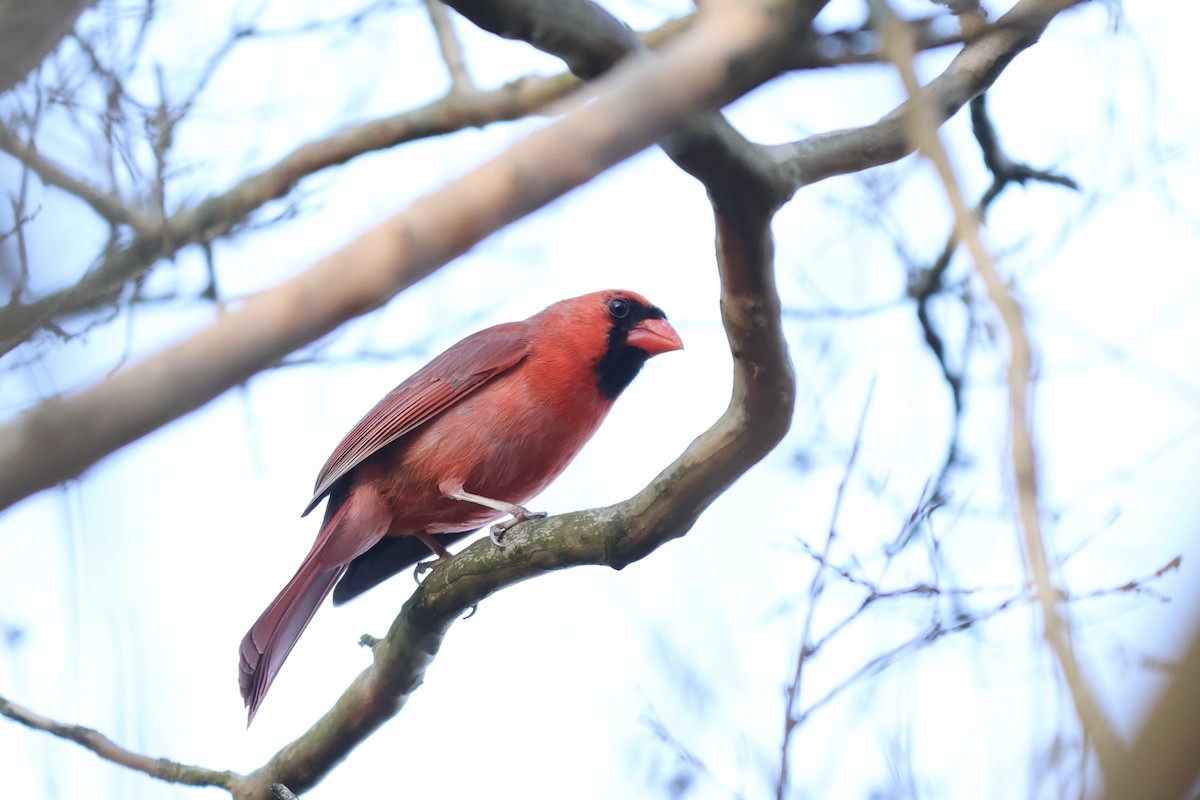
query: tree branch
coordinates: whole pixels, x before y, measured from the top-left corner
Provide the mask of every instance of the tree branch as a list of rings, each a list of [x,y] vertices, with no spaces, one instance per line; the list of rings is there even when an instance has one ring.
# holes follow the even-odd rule
[[[644,50],[640,41],[627,26],[590,0],[529,0],[499,4],[485,0],[449,0],[449,4],[478,26],[503,37],[520,39],[543,51],[562,59],[575,74],[590,80],[616,65],[621,59]],[[748,142],[720,113],[696,114],[683,127],[658,143],[675,163],[708,187],[723,185],[732,210],[743,201],[757,204],[765,201],[778,208],[789,196],[781,174],[762,149]],[[731,66],[729,79],[730,100],[787,68],[794,44],[809,38],[811,20],[829,0],[808,0],[794,6],[762,4],[778,29],[776,34],[754,58]]]
[[[461,45],[455,32],[453,22],[445,5],[439,0],[426,0],[427,11],[434,29],[440,49],[451,79],[452,90],[456,92],[467,92],[477,90],[466,67]]]
[[[428,105],[388,117],[348,127],[329,136],[302,145],[267,169],[249,176],[222,193],[178,211],[135,236],[131,242],[112,253],[76,285],[24,304],[14,302],[0,309],[0,356],[12,349],[49,320],[99,308],[114,302],[127,282],[141,275],[158,260],[190,244],[207,242],[236,230],[251,213],[270,201],[287,195],[301,180],[321,170],[344,163],[364,153],[492,122],[522,118],[562,96],[579,83],[569,76],[546,79],[524,79],[487,92],[451,94]]]
[[[1030,427],[1030,403],[1033,354],[1021,307],[1007,287],[981,238],[979,218],[969,210],[936,129],[941,122],[928,96],[921,92],[913,67],[914,49],[902,22],[896,21],[882,0],[878,0],[871,6],[881,12],[885,48],[890,48],[912,105],[907,118],[910,128],[909,138],[936,169],[953,210],[957,238],[966,244],[1009,337],[1010,353],[1008,373],[1011,462],[1016,491],[1018,525],[1022,534],[1022,547],[1043,621],[1043,634],[1059,662],[1085,736],[1093,741],[1102,773],[1113,777],[1124,754],[1124,746],[1111,725],[1074,655],[1068,622],[1056,606],[1062,593],[1054,584],[1041,526],[1035,448]]]
[[[790,749],[793,735],[800,722],[799,711],[805,668],[811,655],[817,651],[812,642],[812,633],[817,604],[824,586],[824,571],[829,562],[832,546],[837,534],[838,521],[842,504],[862,441],[862,437],[874,387],[872,382],[861,412],[853,444],[840,482],[836,492],[830,523],[822,552],[818,555],[814,554],[818,565],[811,578],[808,595],[808,602],[801,633],[792,679],[784,691],[785,698],[783,734],[781,739],[779,769],[776,787],[776,800],[785,800],[790,794]]]
[[[959,246],[957,227],[953,227],[941,252],[932,265],[918,272],[919,279],[909,289],[916,302],[916,312],[927,345],[937,361],[951,393],[954,411],[946,458],[933,483],[932,496],[936,502],[944,501],[946,484],[952,470],[958,462],[959,441],[962,418],[965,410],[964,387],[965,363],[956,369],[950,365],[942,337],[934,323],[930,310],[931,300],[945,289],[943,279]],[[986,109],[986,92],[970,101],[970,111],[973,131],[993,180],[971,213],[983,224],[991,206],[1011,184],[1032,181],[1078,190],[1078,184],[1068,176],[1033,168],[1023,163],[1012,161],[1003,150]],[[969,300],[963,298],[968,314],[972,313]],[[907,542],[897,541],[899,547]],[[972,328],[968,324],[968,338]]]
[[[1174,665],[1168,685],[1154,704],[1115,774],[1107,775],[1102,800],[1114,800],[1135,797],[1145,800],[1171,800],[1191,796],[1200,777],[1200,760],[1197,756],[1197,744],[1200,740],[1200,666],[1200,631],[1193,631],[1179,662]],[[1193,609],[1193,618],[1200,617],[1200,609]]]
[[[45,183],[63,190],[85,202],[101,217],[112,225],[127,225],[138,234],[147,235],[151,233],[151,222],[139,211],[130,207],[114,192],[108,192],[93,185],[85,179],[71,175],[66,168],[43,155],[30,143],[23,142],[12,130],[0,123],[0,149],[30,168]]]
[[[940,126],[973,98],[987,89],[1016,55],[1035,43],[1052,19],[1063,10],[1079,4],[1083,0],[1020,0],[1011,10],[968,42],[941,74],[920,90],[922,101],[930,109],[935,125]],[[908,119],[913,100],[908,100],[874,124],[863,127],[823,133],[795,142],[772,146],[767,149],[786,175],[792,193],[805,186],[833,176],[851,173],[898,160],[913,152],[916,146],[909,135],[910,123]]]
[[[41,0],[35,3],[27,0],[0,0],[0,94],[7,92],[19,83],[48,56],[73,29],[78,18],[85,8],[93,4],[96,0]]]
[[[160,758],[154,758],[127,750],[96,730],[79,725],[60,722],[41,715],[0,696],[0,715],[13,720],[30,728],[47,732],[57,737],[75,742],[105,760],[167,782],[198,786],[217,786],[232,790],[242,780],[242,776],[230,771],[218,771],[192,765],[183,764]]]

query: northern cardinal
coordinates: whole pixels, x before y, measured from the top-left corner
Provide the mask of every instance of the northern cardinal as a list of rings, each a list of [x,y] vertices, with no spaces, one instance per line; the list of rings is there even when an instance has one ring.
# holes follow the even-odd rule
[[[314,544],[294,576],[244,636],[240,649],[239,684],[251,722],[277,672],[317,609],[341,577],[334,603],[344,602],[417,561],[427,548],[437,555],[437,564],[450,556],[443,545],[508,514],[512,518],[498,530],[535,516],[521,506],[558,477],[597,429],[614,402],[651,356],[683,348],[682,342],[660,308],[630,291],[604,291],[558,302],[526,320],[497,325],[471,335],[449,348],[390,392],[350,431],[321,469],[306,514],[328,495],[324,520]]]

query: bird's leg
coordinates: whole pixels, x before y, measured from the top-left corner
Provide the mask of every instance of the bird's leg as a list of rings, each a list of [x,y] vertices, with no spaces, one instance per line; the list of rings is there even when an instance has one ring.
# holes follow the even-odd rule
[[[449,498],[481,505],[511,515],[512,519],[494,524],[490,529],[489,538],[497,547],[503,547],[502,537],[509,529],[522,522],[532,519],[545,517],[547,512],[531,512],[522,506],[466,492],[460,484],[452,486],[443,484],[439,487],[445,496]]]
[[[450,559],[451,555],[447,549],[430,534],[425,531],[418,531],[414,535],[435,554],[438,558],[416,563],[414,571],[414,580],[420,583],[420,576],[427,571]]]

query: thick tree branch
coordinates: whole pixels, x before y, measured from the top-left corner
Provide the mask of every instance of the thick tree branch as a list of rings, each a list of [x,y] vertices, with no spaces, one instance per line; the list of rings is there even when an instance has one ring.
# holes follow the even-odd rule
[[[587,80],[598,77],[625,56],[640,49],[641,45],[637,36],[629,27],[598,5],[587,0],[513,0],[499,3],[488,0],[450,0],[447,4],[482,29],[502,37],[526,42],[538,49],[562,59],[573,74]]]
[[[78,18],[84,9],[93,4],[96,0],[41,0],[34,2],[27,0],[0,0],[0,94],[7,92],[20,82],[52,52],[73,29]]]
[[[1173,667],[1168,685],[1152,707],[1115,774],[1107,775],[1102,800],[1118,800],[1134,797],[1144,800],[1173,800],[1193,796],[1195,787],[1200,779],[1200,657],[1200,631],[1194,631],[1181,658]],[[1200,619],[1200,607],[1193,610],[1193,619]]]
[[[642,52],[642,43],[629,28],[591,0],[527,0],[499,4],[485,0],[449,0],[449,4],[480,27],[503,37],[523,40],[543,51],[562,59],[574,73],[585,79],[594,78],[631,54]],[[777,207],[790,196],[781,173],[759,147],[752,145],[717,112],[693,116],[684,127],[659,142],[668,156],[707,187],[725,185],[729,201],[735,205],[742,200],[758,204],[764,199]],[[764,5],[778,29],[769,46],[749,60],[731,66],[729,86],[732,96],[737,96],[787,68],[794,44],[809,39],[811,20],[829,0],[807,0],[792,7]]]
[[[1035,43],[1052,19],[1063,10],[1079,4],[1083,0],[1020,0],[1010,11],[969,41],[941,74],[920,90],[924,101],[931,110],[935,122],[939,127],[972,99],[986,90],[1015,56]],[[911,101],[907,101],[875,123],[864,127],[823,133],[795,142],[769,147],[771,156],[785,172],[792,193],[805,186],[833,176],[851,173],[898,160],[914,151],[915,144],[909,135]]]

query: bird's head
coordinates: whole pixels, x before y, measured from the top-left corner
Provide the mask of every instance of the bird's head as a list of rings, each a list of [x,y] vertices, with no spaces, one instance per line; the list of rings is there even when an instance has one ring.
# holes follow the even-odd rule
[[[593,364],[600,393],[608,399],[615,399],[630,383],[649,357],[684,348],[679,335],[667,320],[663,310],[638,293],[625,290],[609,290],[589,294],[556,303],[542,313],[562,320],[564,334],[574,342],[578,350]]]

